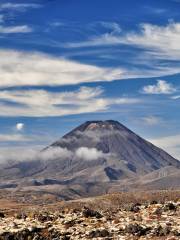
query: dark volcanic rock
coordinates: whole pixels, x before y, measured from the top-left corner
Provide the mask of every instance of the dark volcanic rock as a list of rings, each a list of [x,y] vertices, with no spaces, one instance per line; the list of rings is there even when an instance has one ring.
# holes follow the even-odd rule
[[[89,233],[89,238],[100,238],[98,237],[104,238],[109,236],[111,234],[105,229],[101,229],[103,230],[96,229],[98,230],[94,230]]]
[[[97,211],[95,211],[91,209],[87,208],[85,208],[82,213],[84,217],[88,218],[89,217],[93,217],[100,218],[104,217]]]
[[[137,224],[128,224],[130,225],[126,226],[125,231],[126,233],[134,235],[141,236],[145,235],[149,230],[150,232],[150,228],[146,227],[148,228],[143,228],[141,225]]]
[[[5,214],[1,212],[0,213],[0,218],[4,218],[5,216]]]

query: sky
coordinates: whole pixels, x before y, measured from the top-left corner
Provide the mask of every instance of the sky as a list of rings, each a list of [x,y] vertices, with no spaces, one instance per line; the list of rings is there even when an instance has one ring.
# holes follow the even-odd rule
[[[180,101],[180,13],[180,0],[174,0],[110,0],[93,0],[89,1],[79,0],[13,0],[9,1],[0,0],[0,152],[1,156],[10,152],[16,154],[20,151],[28,149],[40,149],[58,139],[73,128],[86,121],[95,120],[117,120],[144,138],[162,148],[175,157],[180,159],[180,127],[179,123],[180,115],[179,107]]]

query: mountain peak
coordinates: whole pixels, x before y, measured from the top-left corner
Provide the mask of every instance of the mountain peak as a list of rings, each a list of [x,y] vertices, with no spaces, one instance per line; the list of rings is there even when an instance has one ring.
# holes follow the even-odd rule
[[[109,130],[113,130],[117,129],[117,126],[122,126],[118,121],[110,120],[100,121],[96,120],[94,121],[89,121],[85,122],[84,126],[85,125],[86,126],[84,130],[97,130],[102,129]]]
[[[78,132],[95,131],[110,131],[117,130],[119,131],[124,130],[128,131],[128,129],[123,125],[117,121],[113,120],[93,120],[91,121],[87,121],[76,128],[74,129],[63,137],[68,137],[77,133]]]

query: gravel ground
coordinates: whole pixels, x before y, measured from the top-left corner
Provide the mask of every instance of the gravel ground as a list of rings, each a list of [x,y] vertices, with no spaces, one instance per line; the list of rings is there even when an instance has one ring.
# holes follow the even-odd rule
[[[122,240],[141,239],[159,239],[176,240],[180,239],[180,202],[166,202],[161,204],[154,201],[148,204],[144,204],[136,203],[130,204],[123,208],[118,208],[115,210],[106,210],[98,211],[85,207],[81,209],[66,209],[57,211],[37,212],[29,211],[28,213],[22,212],[9,216],[2,212],[0,214],[0,240],[46,240],[91,239],[118,239]]]

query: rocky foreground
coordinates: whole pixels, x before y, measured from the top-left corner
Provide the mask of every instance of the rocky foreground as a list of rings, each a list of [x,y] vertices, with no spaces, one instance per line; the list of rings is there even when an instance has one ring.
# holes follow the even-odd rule
[[[122,240],[139,239],[159,239],[176,240],[180,239],[180,202],[170,202],[160,203],[153,201],[150,203],[143,204],[137,203],[129,204],[125,207],[119,208],[115,210],[104,210],[98,211],[85,207],[81,209],[66,209],[49,212],[40,211],[36,212],[30,211],[27,213],[23,212],[10,216],[2,212],[0,214],[0,240],[53,240],[84,239],[118,239]]]

